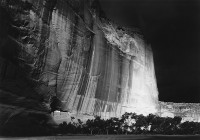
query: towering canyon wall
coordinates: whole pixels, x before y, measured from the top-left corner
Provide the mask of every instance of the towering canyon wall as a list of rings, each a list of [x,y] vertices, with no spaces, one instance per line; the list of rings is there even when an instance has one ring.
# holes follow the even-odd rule
[[[46,114],[51,110],[50,105],[52,101],[52,97],[57,97],[62,103],[61,110],[71,112],[76,114],[99,115],[103,117],[119,116],[125,112],[147,113],[155,113],[157,109],[158,98],[158,94],[154,69],[153,58],[151,47],[146,45],[141,35],[136,31],[130,31],[130,29],[124,28],[112,23],[104,17],[97,0],[1,0],[0,25],[0,100],[1,114],[6,114],[1,116],[1,122],[8,122],[18,114],[18,116],[34,116],[30,113]]]
[[[58,45],[58,52],[60,52],[60,57],[58,62],[60,63],[57,73],[57,78],[55,82],[57,89],[57,96],[62,102],[62,110],[76,113],[92,115],[99,115],[103,117],[118,116],[125,112],[150,113],[156,112],[158,98],[158,94],[155,77],[152,51],[150,47],[146,45],[140,35],[133,32],[129,34],[127,30],[112,23],[105,19],[101,18],[102,14],[97,1],[90,1],[82,3],[79,1],[58,1],[52,14],[52,29],[55,33],[55,37]],[[56,79],[50,77],[46,77],[50,83]]]

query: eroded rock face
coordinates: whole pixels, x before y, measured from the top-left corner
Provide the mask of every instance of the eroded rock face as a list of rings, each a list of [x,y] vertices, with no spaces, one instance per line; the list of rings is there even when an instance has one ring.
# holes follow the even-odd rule
[[[120,28],[107,20],[100,18],[101,12],[99,8],[94,8],[96,3],[92,1],[81,3],[81,1],[62,1],[58,1],[52,14],[52,26],[55,31],[58,48],[60,52],[60,65],[58,70],[57,85],[57,95],[63,104],[62,109],[70,112],[93,115],[99,115],[103,117],[119,116],[125,112],[150,113],[155,113],[158,99],[158,94],[155,77],[152,51],[150,46],[146,45],[141,37],[137,33],[129,34],[124,27]],[[75,9],[77,5],[79,8]]]
[[[182,118],[182,122],[189,121],[200,122],[200,103],[181,103],[165,102],[161,102],[160,100],[159,105],[158,114],[162,117],[169,117],[180,116]]]
[[[49,114],[50,109],[49,104],[51,96],[55,95],[55,87],[47,85],[43,77],[46,73],[46,69],[50,69],[46,60],[51,53],[50,48],[55,48],[57,46],[51,47],[51,41],[48,40],[54,37],[51,32],[50,24],[52,12],[56,1],[52,0],[51,1],[45,0],[1,0],[0,4],[0,72],[0,123],[1,121],[0,130],[1,134],[6,135],[32,135],[47,134],[49,130],[46,126],[53,123]],[[35,131],[32,128],[36,129]]]
[[[136,32],[129,33],[125,28],[119,27],[105,19],[100,8],[97,0],[1,0],[1,5],[0,20],[0,82],[1,102],[2,106],[13,106],[18,108],[19,112],[23,112],[21,108],[25,109],[27,112],[31,110],[42,112],[50,112],[51,99],[56,96],[62,103],[61,110],[71,112],[77,114],[99,115],[103,117],[119,116],[125,112],[133,112],[147,114],[156,112],[158,99],[158,94],[154,69],[153,58],[151,47],[145,44],[141,36]],[[6,116],[13,116],[11,110]]]

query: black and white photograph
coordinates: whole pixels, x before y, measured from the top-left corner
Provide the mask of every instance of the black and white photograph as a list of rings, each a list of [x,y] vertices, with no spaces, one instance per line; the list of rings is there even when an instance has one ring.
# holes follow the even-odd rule
[[[200,0],[0,0],[0,140],[108,140],[200,140]]]

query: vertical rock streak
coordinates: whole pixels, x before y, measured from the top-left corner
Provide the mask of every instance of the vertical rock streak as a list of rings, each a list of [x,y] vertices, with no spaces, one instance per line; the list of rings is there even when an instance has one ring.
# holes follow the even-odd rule
[[[151,48],[145,44],[142,38],[136,33],[129,34],[123,26],[121,29],[116,25],[100,17],[102,11],[94,5],[98,1],[88,0],[15,0],[1,0],[1,5],[7,5],[6,9],[10,10],[14,19],[12,23],[12,29],[18,33],[16,35],[9,32],[8,39],[16,46],[16,50],[12,50],[14,55],[10,58],[6,58],[1,54],[0,60],[1,80],[1,88],[11,87],[11,92],[16,92],[17,96],[22,97],[30,98],[41,103],[46,105],[47,109],[50,102],[51,97],[56,96],[62,101],[62,110],[68,111],[79,114],[99,115],[103,117],[119,116],[125,112],[148,113],[155,113],[157,108],[158,94],[155,75],[154,71],[153,56]],[[16,73],[25,79],[20,78],[11,82],[8,77],[15,79],[14,76]],[[19,89],[16,83],[20,84],[25,90]],[[10,52],[6,49],[6,53]],[[16,53],[13,51],[19,51]]]
[[[61,53],[61,57],[62,61],[58,70],[57,95],[63,104],[62,109],[75,113],[94,115],[99,115],[103,117],[118,116],[127,111],[134,111],[138,113],[155,113],[157,108],[158,94],[155,77],[153,62],[153,56],[151,48],[145,44],[143,40],[136,34],[133,37],[125,33],[119,34],[120,30],[117,29],[115,25],[99,18],[99,13],[98,9],[89,9],[89,3],[84,3],[58,0],[55,10],[52,16],[52,21],[53,27],[56,32],[58,43],[58,47]],[[75,7],[85,7],[80,10],[78,11]]]

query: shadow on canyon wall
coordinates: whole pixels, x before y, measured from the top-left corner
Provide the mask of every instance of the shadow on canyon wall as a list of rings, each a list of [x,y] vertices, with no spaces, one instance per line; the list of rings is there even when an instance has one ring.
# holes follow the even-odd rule
[[[39,82],[31,79],[35,79],[39,75],[35,72],[34,74],[31,64],[33,61],[34,57],[27,53],[25,49],[31,49],[31,44],[37,43],[32,36],[34,36],[34,32],[31,32],[33,28],[36,28],[33,21],[32,23],[29,15],[30,10],[33,6],[28,1],[10,0],[5,1],[1,0],[0,3],[0,55],[0,135],[20,136],[43,135],[47,135],[51,134],[51,127],[55,124],[53,120],[50,115],[50,108],[45,101],[45,96],[35,90],[39,83]],[[41,24],[49,24],[47,20],[46,22],[44,18]],[[45,30],[49,28],[44,27],[40,30]],[[46,32],[48,35],[48,30]],[[37,31],[36,33],[38,35]]]

